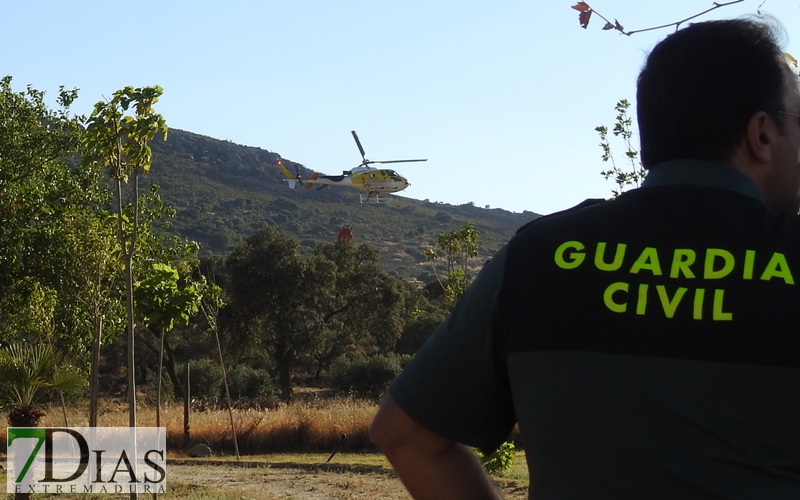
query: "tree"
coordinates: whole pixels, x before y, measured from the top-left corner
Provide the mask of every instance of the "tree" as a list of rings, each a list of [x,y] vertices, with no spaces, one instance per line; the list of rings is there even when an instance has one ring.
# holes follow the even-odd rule
[[[70,219],[66,222],[75,226],[75,231],[69,231],[67,244],[73,249],[77,257],[71,265],[76,278],[71,284],[71,293],[65,296],[69,303],[79,305],[72,310],[84,312],[73,322],[75,331],[90,330],[91,346],[89,427],[96,427],[98,411],[100,358],[103,339],[112,338],[120,332],[125,314],[124,308],[119,300],[123,268],[119,254],[119,247],[115,244],[114,217],[106,212],[102,211],[98,214]]]
[[[304,256],[300,254],[298,242],[280,229],[268,225],[250,236],[229,255],[225,262],[228,276],[230,303],[234,319],[228,330],[234,342],[266,352],[275,364],[281,397],[287,402],[294,396],[290,373],[300,359],[312,351],[323,328],[323,318],[320,312],[320,304],[333,285],[335,278],[335,267],[329,260],[319,256]]]
[[[644,179],[646,172],[641,163],[638,150],[633,147],[632,142],[633,133],[632,128],[632,120],[627,114],[630,104],[626,99],[622,99],[614,106],[617,113],[613,131],[613,135],[622,139],[625,146],[625,156],[629,165],[627,169],[618,167],[614,159],[608,137],[608,128],[604,126],[599,126],[595,128],[601,139],[600,147],[604,150],[601,158],[603,162],[611,162],[612,166],[609,170],[600,172],[606,180],[612,178],[619,188],[612,190],[614,197],[618,196],[628,187],[639,187]]]
[[[323,257],[334,264],[335,278],[332,289],[322,295],[323,331],[312,353],[318,364],[316,376],[324,369],[349,346],[370,341],[385,350],[391,349],[398,339],[404,324],[404,289],[401,281],[386,274],[380,265],[378,249],[370,244],[353,244],[349,239],[332,243],[319,243],[314,250],[315,255]]]
[[[209,329],[213,332],[219,358],[220,368],[221,368],[226,400],[235,452],[238,461],[240,457],[239,449],[233,416],[231,398],[228,377],[228,371],[226,370],[222,348],[219,335],[219,326],[218,322],[220,309],[225,306],[222,289],[214,283],[209,283],[201,273],[202,283],[201,293],[202,297],[199,306],[201,312],[206,321]]]
[[[99,173],[76,167],[74,159],[78,153],[82,131],[80,117],[71,117],[69,107],[77,96],[77,91],[61,88],[57,97],[57,108],[51,110],[44,102],[44,93],[29,86],[22,92],[14,92],[11,87],[11,76],[0,79],[0,341],[12,342],[20,340],[18,331],[37,336],[36,330],[19,328],[18,322],[38,306],[33,301],[41,291],[49,290],[57,297],[52,306],[52,327],[47,340],[80,357],[87,351],[89,335],[75,335],[82,325],[82,316],[87,313],[81,302],[75,301],[85,277],[77,264],[90,255],[73,245],[86,226],[99,216],[100,208],[109,198],[99,185]]]
[[[156,428],[161,426],[160,411],[161,405],[162,366],[165,336],[178,323],[187,325],[191,316],[199,311],[198,307],[201,296],[197,285],[193,283],[187,283],[181,288],[179,284],[179,277],[178,272],[167,264],[153,263],[150,272],[134,286],[138,298],[136,308],[139,317],[144,325],[157,331],[160,335],[156,409]]]
[[[159,86],[136,88],[130,86],[115,92],[109,101],[101,101],[96,104],[87,124],[84,141],[84,165],[96,170],[106,170],[112,182],[116,201],[117,215],[117,235],[125,270],[125,288],[127,316],[128,382],[129,426],[136,427],[135,365],[134,352],[134,329],[135,325],[133,287],[134,281],[133,268],[133,257],[136,249],[139,226],[139,202],[138,179],[141,174],[148,174],[151,165],[152,153],[149,143],[159,132],[166,141],[167,128],[163,117],[152,108],[164,90]],[[125,226],[130,220],[124,212],[122,184],[132,177],[132,221],[127,232]],[[132,106],[135,113],[126,114]]]
[[[428,248],[423,251],[424,255],[428,258],[439,282],[445,292],[447,302],[454,303],[460,295],[464,292],[471,281],[468,272],[470,259],[478,256],[478,240],[479,232],[471,222],[466,222],[461,229],[439,234],[437,241],[437,247],[445,253],[446,274],[444,283],[440,278],[433,263],[439,256],[435,248]]]
[[[55,390],[72,393],[82,385],[83,379],[79,373],[63,364],[61,356],[51,344],[42,344],[16,343],[0,349],[0,408],[9,410],[7,419],[11,427],[37,427],[45,412],[40,405],[42,391]],[[16,491],[14,499],[21,500],[30,498],[30,493]]]
[[[62,365],[62,356],[49,344],[36,344],[20,343],[10,345],[0,349],[0,392],[4,397],[4,407],[9,408],[8,420],[11,427],[36,427],[45,413],[37,404],[39,400],[37,398],[43,390],[52,389],[70,392],[82,386],[83,380],[80,374]]]

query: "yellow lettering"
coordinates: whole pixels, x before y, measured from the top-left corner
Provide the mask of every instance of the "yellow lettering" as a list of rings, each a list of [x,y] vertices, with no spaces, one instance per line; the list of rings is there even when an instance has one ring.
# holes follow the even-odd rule
[[[577,241],[568,241],[563,243],[556,249],[555,256],[555,262],[561,269],[574,269],[581,265],[585,258],[585,254],[579,252],[583,251],[585,248],[583,244]],[[569,249],[575,250],[575,252],[565,256],[565,252]]]
[[[753,272],[755,256],[755,250],[746,250],[745,255],[744,265],[743,272],[743,279],[750,280],[753,278]]]
[[[774,277],[783,279],[785,283],[793,285],[794,281],[787,262],[784,255],[776,252],[772,256],[760,278],[761,280],[768,281]]]
[[[715,321],[728,321],[732,320],[732,313],[724,312],[722,311],[724,296],[724,290],[720,289],[714,290],[713,311],[712,319]]]
[[[627,304],[626,302],[618,303],[614,301],[613,296],[615,292],[620,291],[628,293],[629,287],[628,283],[617,282],[618,283],[613,283],[606,288],[603,297],[606,307],[613,312],[620,313],[626,312]]]
[[[705,290],[700,288],[695,290],[695,294],[693,308],[693,319],[698,320],[702,320],[702,314],[704,294]]]
[[[676,291],[674,296],[670,299],[666,291],[666,288],[662,285],[657,285],[656,287],[666,318],[673,318],[677,307],[688,289],[680,286]]]
[[[641,270],[650,270],[654,275],[659,276],[662,274],[656,249],[652,247],[646,247],[634,263],[631,268],[630,272],[634,274],[638,273]]]
[[[726,250],[710,248],[706,250],[706,254],[704,270],[704,279],[719,279],[728,275],[733,269],[735,261],[733,255]],[[723,260],[723,264],[721,268],[717,270],[714,269],[715,260],[719,257]]]
[[[696,261],[696,255],[694,251],[690,249],[676,249],[674,252],[670,273],[670,278],[678,278],[681,272],[687,278],[694,278],[695,276],[689,267]]]
[[[595,254],[595,265],[598,270],[607,271],[614,271],[620,269],[625,254],[626,244],[617,244],[613,261],[609,264],[605,263],[604,256],[606,246],[606,242],[599,242]]]
[[[637,315],[644,315],[646,310],[647,296],[648,284],[639,284],[638,298],[636,312]]]

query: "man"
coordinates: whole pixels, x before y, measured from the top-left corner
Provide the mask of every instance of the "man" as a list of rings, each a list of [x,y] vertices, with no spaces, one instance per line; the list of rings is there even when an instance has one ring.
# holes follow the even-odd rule
[[[529,466],[531,499],[648,498],[800,498],[800,288],[800,224],[797,213],[800,202],[800,89],[768,23],[741,19],[694,24],[671,35],[653,49],[638,80],[637,100],[643,165],[650,171],[642,187],[607,201],[544,217],[526,226],[485,267],[446,320],[396,380],[370,429],[373,441],[386,454],[412,496],[419,499],[500,498],[467,446],[493,451],[518,422]]]

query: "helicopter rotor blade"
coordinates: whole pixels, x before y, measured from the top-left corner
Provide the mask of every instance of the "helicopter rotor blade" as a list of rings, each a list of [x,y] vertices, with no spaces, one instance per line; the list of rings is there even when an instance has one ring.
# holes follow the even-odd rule
[[[365,156],[365,152],[356,133],[357,132],[353,130],[351,132],[359,150],[361,154],[362,158],[362,160],[366,163],[367,161]]]
[[[370,163],[374,163],[385,164],[393,163],[414,162],[423,162],[428,160],[426,159],[409,159],[405,160],[393,160],[375,161],[371,160]]]

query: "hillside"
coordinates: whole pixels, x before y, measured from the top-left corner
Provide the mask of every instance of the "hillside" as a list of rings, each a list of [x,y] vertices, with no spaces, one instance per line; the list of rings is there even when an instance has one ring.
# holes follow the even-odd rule
[[[423,247],[434,246],[439,233],[458,229],[470,220],[480,232],[481,262],[498,250],[522,224],[540,216],[531,212],[515,213],[499,209],[483,209],[470,204],[456,206],[395,196],[386,204],[360,204],[356,190],[334,187],[321,190],[288,189],[275,165],[280,154],[257,148],[243,146],[171,128],[166,142],[159,139],[153,140],[153,167],[147,179],[160,185],[163,200],[177,210],[172,231],[199,242],[203,253],[223,253],[229,251],[241,240],[265,225],[277,226],[292,234],[308,249],[313,248],[317,241],[333,241],[344,224],[352,224],[355,241],[372,243],[381,249],[382,260],[387,269],[402,276],[428,279],[429,265],[421,253]],[[297,167],[304,175],[310,171],[284,157],[283,162],[292,172]]]

